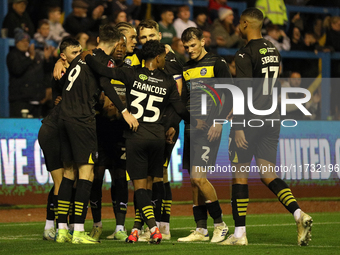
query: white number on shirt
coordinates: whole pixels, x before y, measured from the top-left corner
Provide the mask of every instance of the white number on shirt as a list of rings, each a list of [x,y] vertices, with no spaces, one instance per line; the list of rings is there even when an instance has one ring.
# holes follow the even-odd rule
[[[275,84],[276,80],[278,76],[279,71],[279,67],[277,66],[270,66],[268,67],[262,68],[262,73],[266,74],[265,75],[265,78],[263,84],[263,95],[269,95],[269,81],[268,83],[269,77],[269,72],[274,72],[272,79],[271,90],[270,94],[272,94],[272,89]]]
[[[150,95],[148,99],[147,105],[145,109],[149,111],[154,112],[154,114],[152,117],[148,117],[144,116],[143,119],[144,122],[155,122],[159,119],[160,113],[160,109],[152,105],[155,101],[158,102],[162,102],[164,98],[151,95]],[[133,114],[133,116],[137,119],[138,119],[143,116],[144,110],[143,106],[140,104],[147,96],[147,94],[133,90],[132,89],[130,94],[131,94],[137,97],[136,99],[132,101],[131,106],[133,106],[137,109],[137,113]]]
[[[68,81],[69,79],[70,83],[65,90],[70,91],[73,85],[73,84],[79,75],[81,70],[81,68],[78,64],[77,66],[73,68],[70,72],[68,76]]]

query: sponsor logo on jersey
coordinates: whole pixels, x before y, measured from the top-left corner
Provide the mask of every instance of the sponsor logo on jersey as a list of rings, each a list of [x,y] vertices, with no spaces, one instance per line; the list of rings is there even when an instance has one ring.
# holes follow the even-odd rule
[[[111,60],[109,60],[107,66],[107,67],[114,68],[115,66],[114,62]]]
[[[206,68],[202,68],[200,72],[201,75],[203,76],[207,74],[207,69]]]
[[[132,62],[131,59],[126,58],[124,61],[127,65],[131,66]]]
[[[148,76],[144,75],[146,74],[141,74],[140,73],[139,78],[144,81],[148,79]]]
[[[239,54],[240,57],[244,58],[245,54]]]
[[[270,47],[272,48],[267,48],[268,52],[271,53],[275,51],[277,49],[274,47]]]
[[[265,48],[261,48],[259,51],[259,53],[265,55],[267,53],[267,49]]]

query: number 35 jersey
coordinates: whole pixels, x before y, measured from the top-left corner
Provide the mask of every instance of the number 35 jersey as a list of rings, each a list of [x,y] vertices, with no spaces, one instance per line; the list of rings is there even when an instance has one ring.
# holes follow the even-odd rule
[[[94,56],[87,56],[86,61],[93,70],[101,75],[118,80],[124,83],[126,87],[126,94],[127,108],[140,124],[137,133],[130,132],[126,132],[125,137],[140,137],[145,139],[160,138],[164,139],[164,129],[161,124],[161,120],[165,109],[168,104],[172,104],[179,115],[188,122],[190,122],[190,115],[181,99],[177,90],[176,83],[171,75],[166,74],[164,71],[156,69],[151,71],[147,68],[138,66],[117,68],[104,68],[98,64],[96,58],[102,54],[102,52],[97,50],[98,51],[94,51]],[[105,82],[109,82],[110,80],[103,77]]]
[[[239,50],[235,55],[236,73],[236,84],[242,88],[242,83],[252,87],[252,103],[255,109],[260,110],[267,110],[272,107],[273,87],[277,87],[278,83],[277,80],[279,73],[281,58],[280,54],[272,43],[265,39],[264,38],[249,41],[247,45]],[[265,116],[258,116],[251,113],[246,106],[245,111],[245,119],[260,118]],[[243,91],[245,95],[246,91]],[[247,99],[246,95],[245,100]]]

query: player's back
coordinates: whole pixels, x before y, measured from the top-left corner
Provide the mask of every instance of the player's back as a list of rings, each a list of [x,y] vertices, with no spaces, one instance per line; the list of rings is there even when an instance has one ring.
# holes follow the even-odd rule
[[[80,56],[79,56],[73,60],[66,74],[66,81],[63,89],[61,111],[60,117],[65,120],[72,121],[79,121],[85,123],[92,123],[95,119],[95,106],[98,100],[101,90],[99,82],[99,77],[93,73],[86,63],[80,59]],[[100,60],[100,61],[108,66],[114,65],[110,57],[106,55],[103,55]]]
[[[156,69],[152,71],[144,67],[140,67],[129,68],[134,73],[132,74],[129,82],[125,82],[127,89],[127,100],[128,108],[138,121],[140,124],[139,129],[137,133],[146,131],[157,137],[164,137],[164,129],[161,124],[161,118],[167,105],[172,101],[180,101],[180,99],[175,82],[172,76],[167,74],[163,71]],[[125,69],[128,73],[129,70]]]
[[[237,52],[235,57],[236,69],[236,83],[241,82],[245,79],[251,79],[252,82],[253,96],[252,102],[255,109],[260,110],[266,110],[271,108],[272,104],[272,97],[273,87],[277,87],[278,84],[277,79],[279,75],[279,71],[281,59],[280,53],[278,51],[272,43],[265,39],[261,38],[262,39],[252,40],[244,47]],[[257,116],[248,112],[248,113],[247,118],[254,117]]]

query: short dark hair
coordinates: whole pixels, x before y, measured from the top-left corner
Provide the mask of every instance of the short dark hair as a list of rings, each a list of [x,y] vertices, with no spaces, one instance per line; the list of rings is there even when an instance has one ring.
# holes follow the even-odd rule
[[[153,20],[149,19],[147,20],[142,20],[138,26],[137,29],[137,33],[139,37],[139,31],[144,28],[148,28],[150,29],[155,28],[159,33],[159,26],[157,22]]]
[[[183,43],[189,41],[195,37],[199,40],[201,40],[203,37],[203,32],[200,28],[192,27],[188,27],[190,28],[185,29],[182,34],[181,39]]]
[[[112,27],[114,26],[107,24],[103,24],[105,25],[100,26],[99,31],[99,42],[110,43],[115,43],[119,41],[121,36],[121,32],[115,27]]]
[[[150,40],[152,41],[148,41],[143,45],[141,53],[143,59],[146,60],[153,59],[157,56],[163,54],[161,53],[165,53],[165,45],[156,40]]]
[[[38,28],[39,30],[42,26],[43,25],[49,25],[49,21],[47,19],[43,19],[39,21],[38,24]]]
[[[248,8],[242,12],[241,16],[245,16],[250,17],[256,19],[260,21],[264,21],[262,20],[264,19],[262,11],[257,8],[253,7],[250,7]]]
[[[60,53],[63,53],[67,47],[71,46],[76,47],[81,46],[79,42],[79,41],[72,37],[65,37],[62,41],[60,45]]]
[[[172,8],[166,7],[161,9],[161,14],[160,12],[161,16],[163,13],[170,12],[174,13],[175,12],[171,9]]]

